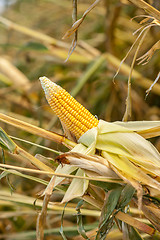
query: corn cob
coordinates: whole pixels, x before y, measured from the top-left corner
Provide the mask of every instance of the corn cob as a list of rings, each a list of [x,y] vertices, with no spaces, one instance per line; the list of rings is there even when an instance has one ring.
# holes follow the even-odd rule
[[[44,90],[46,97],[47,100],[52,109],[55,113],[71,132],[75,135],[77,139],[87,131],[92,128],[97,126],[98,124],[98,120],[84,107],[78,102],[65,90],[61,87],[54,83],[52,81],[45,77],[40,77],[41,84]]]

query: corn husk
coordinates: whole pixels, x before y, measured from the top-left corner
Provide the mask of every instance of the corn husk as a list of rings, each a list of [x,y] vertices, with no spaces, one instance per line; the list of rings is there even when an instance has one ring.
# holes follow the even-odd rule
[[[121,178],[124,182],[129,183],[137,190],[137,194],[140,206],[143,192],[142,186],[144,185],[153,190],[154,196],[159,195],[160,184],[156,177],[160,177],[160,155],[156,148],[153,145],[153,144],[140,135],[142,133],[147,132],[147,134],[155,136],[159,130],[160,126],[160,121],[151,122],[153,121],[129,122],[117,122],[111,123],[101,120],[99,120],[98,126],[91,129],[81,136],[76,147],[69,152],[62,155],[57,158],[64,164],[59,166],[55,172],[69,174],[80,168],[81,177],[85,173],[91,176],[100,176],[106,178],[114,179]],[[88,182],[74,179],[71,183],[63,199],[63,202],[83,195],[88,186]],[[56,180],[55,185],[62,183],[64,179],[58,177]],[[97,150],[98,150],[101,156],[97,155]],[[79,175],[79,170],[75,173]]]
[[[79,142],[87,147],[88,147],[88,152],[95,152],[97,149],[102,151],[101,155],[109,162],[112,169],[116,170],[116,172],[120,177],[124,177],[124,179],[128,179],[131,184],[134,185],[134,180],[143,185],[146,185],[159,190],[160,184],[157,180],[153,179],[160,176],[160,155],[156,148],[149,141],[142,137],[139,133],[145,131],[151,134],[153,130],[160,128],[160,121],[152,122],[136,122],[124,123],[118,122],[110,123],[100,120],[98,126],[88,131],[80,137]]]

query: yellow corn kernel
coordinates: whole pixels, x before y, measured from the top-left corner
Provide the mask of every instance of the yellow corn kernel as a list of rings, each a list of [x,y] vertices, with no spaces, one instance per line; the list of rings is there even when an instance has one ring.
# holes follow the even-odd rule
[[[98,120],[84,107],[78,102],[65,90],[47,78],[45,77],[41,77],[40,79],[42,87],[43,87],[46,97],[47,100],[52,109],[55,113],[60,119],[74,135],[78,138],[90,129],[97,126],[98,124]]]

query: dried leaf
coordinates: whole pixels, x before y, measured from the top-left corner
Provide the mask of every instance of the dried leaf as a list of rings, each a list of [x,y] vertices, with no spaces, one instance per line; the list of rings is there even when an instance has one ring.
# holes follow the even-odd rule
[[[142,0],[128,0],[134,4],[138,7],[143,9],[152,16],[156,19],[160,21],[160,12],[152,6],[146,2]]]
[[[90,156],[72,151],[61,155],[57,157],[62,163],[69,164],[73,165],[85,170],[90,171],[97,173],[101,176],[104,176],[108,178],[113,178],[115,179],[119,177],[111,170],[107,161],[107,160],[101,157],[96,155],[94,156]]]
[[[51,195],[53,191],[55,180],[55,178],[57,177],[53,176],[50,181],[48,185],[43,194],[44,194],[44,197],[42,209],[40,213],[38,214],[37,223],[36,232],[37,240],[43,240],[44,238],[44,227],[46,219],[47,212],[47,208],[50,198]]]
[[[155,51],[159,49],[160,49],[160,40],[156,42],[151,48],[151,49],[142,56],[137,59],[137,61],[139,61],[138,65],[139,64],[140,64],[144,65],[148,63],[152,57]]]
[[[21,89],[19,90],[27,91],[30,87],[30,83],[28,79],[22,72],[6,59],[2,57],[0,57],[0,72],[2,73],[10,79],[15,87]]]
[[[134,66],[137,56],[138,53],[140,48],[142,45],[147,34],[150,29],[151,28],[146,28],[146,29],[141,38],[139,42],[135,53],[133,58],[131,66],[130,71],[128,78],[128,91],[126,101],[126,109],[123,117],[123,121],[127,121],[130,116],[131,118],[131,79]]]
[[[150,92],[155,84],[157,83],[160,77],[160,72],[159,72],[155,80],[152,85],[151,85],[149,89],[146,90],[146,98]]]
[[[96,0],[84,13],[82,17],[83,18],[78,19],[72,26],[65,34],[63,37],[63,39],[65,39],[72,35],[76,30],[77,32],[77,30],[84,20],[85,18],[88,14],[101,0]]]

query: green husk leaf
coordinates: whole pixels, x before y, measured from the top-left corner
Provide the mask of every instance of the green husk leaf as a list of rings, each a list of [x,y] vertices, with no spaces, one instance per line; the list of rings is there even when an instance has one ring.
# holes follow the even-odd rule
[[[111,133],[100,135],[97,137],[97,141],[96,148],[102,150],[122,156],[127,157],[131,162],[135,163],[141,167],[145,168],[145,170],[156,175],[160,175],[160,155],[154,146],[148,141],[139,135],[135,133],[122,133],[119,132],[115,133]]]
[[[131,121],[127,122],[114,122],[119,125],[127,128],[136,132],[145,138],[152,138],[158,136],[160,136],[160,121]]]
[[[78,169],[78,167],[65,164],[61,165],[60,165],[56,168],[55,173],[68,174],[70,174]],[[71,152],[73,151],[81,153],[85,153],[87,149],[83,144],[77,144],[71,151]],[[65,178],[60,177],[56,177],[55,183],[55,187],[56,186],[62,182]]]
[[[107,152],[103,151],[102,153],[104,157],[106,157],[109,162],[114,166],[115,166],[118,171],[120,170],[120,171],[123,176],[123,171],[125,177],[127,176],[130,178],[132,178],[141,183],[152,187],[156,189],[159,189],[160,187],[160,183],[156,181],[156,180],[152,178],[144,172],[139,168],[130,162],[127,158],[123,157],[120,157],[115,154],[108,154]]]
[[[77,178],[73,179],[66,192],[62,201],[62,203],[67,202],[75,198],[83,196],[88,187],[89,181],[85,179],[75,179]],[[86,175],[83,170],[79,169],[78,169],[77,173],[74,175],[79,176],[86,176]]]
[[[79,140],[79,142],[85,145],[89,148],[95,146],[92,151],[97,149],[102,151],[102,156],[106,158],[111,164],[115,166],[117,170],[121,172],[121,174],[125,173],[125,177],[127,176],[149,186],[151,186],[157,189],[160,185],[157,181],[147,175],[148,174],[154,177],[158,175],[160,177],[160,155],[156,148],[148,141],[144,138],[135,132],[131,129],[136,126],[129,123],[130,127],[128,128],[124,127],[126,124],[119,125],[115,123],[108,123],[104,121],[100,120],[97,127],[88,131],[84,134],[83,134]],[[142,123],[136,128],[144,130],[151,127],[148,121],[145,128],[139,128]],[[155,124],[156,128],[160,122],[156,122]]]
[[[146,130],[151,130],[156,127],[160,127],[160,121],[135,121],[123,122],[117,121],[113,123],[115,123],[115,124],[126,128],[130,130],[138,132]]]
[[[55,173],[65,174],[69,174],[68,175],[75,171],[75,169],[76,171],[78,167],[73,166],[69,165],[65,165],[67,164],[63,165],[60,165],[56,168]],[[62,183],[65,178],[63,177],[56,177],[56,178],[54,186],[55,187],[58,185]]]

